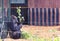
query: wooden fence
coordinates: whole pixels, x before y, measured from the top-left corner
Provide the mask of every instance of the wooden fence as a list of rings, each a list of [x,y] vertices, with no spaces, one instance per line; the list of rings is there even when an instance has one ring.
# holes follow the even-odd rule
[[[28,8],[28,24],[33,25],[46,26],[55,26],[60,24],[60,9],[58,8]]]

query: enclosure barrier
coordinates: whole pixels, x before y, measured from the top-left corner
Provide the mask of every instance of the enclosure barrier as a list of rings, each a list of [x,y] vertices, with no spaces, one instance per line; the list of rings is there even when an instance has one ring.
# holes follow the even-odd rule
[[[44,26],[55,26],[60,24],[60,8],[34,8],[22,7],[23,8],[28,8],[28,15],[27,13],[28,18],[27,21],[28,19],[28,24],[31,25]],[[22,10],[22,14],[25,14],[23,12]],[[17,8],[15,7],[10,7],[13,8]]]
[[[55,26],[60,24],[60,8],[28,8],[28,22],[30,25],[34,25],[45,26]]]
[[[31,25],[44,26],[55,26],[60,24],[60,8],[28,8],[27,11],[28,9],[28,14],[27,12],[28,18],[28,24]],[[11,31],[8,31],[7,24],[4,22],[12,22],[8,20],[10,20],[10,9],[8,8],[9,9],[4,8],[3,11],[4,12],[0,14],[3,14],[1,16],[3,17],[0,17],[1,18],[3,19],[0,19],[1,24],[0,25],[0,36],[1,38],[1,34],[3,38],[7,36],[7,32],[9,32]],[[22,11],[23,13],[21,14],[26,14]],[[23,10],[24,10],[24,9],[23,8]],[[7,17],[7,18],[6,19],[6,17]],[[18,33],[19,33],[19,32],[18,31]]]

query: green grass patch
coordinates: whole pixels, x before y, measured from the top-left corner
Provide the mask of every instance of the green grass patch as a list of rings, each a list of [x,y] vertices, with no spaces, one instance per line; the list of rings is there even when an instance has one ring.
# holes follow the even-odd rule
[[[24,39],[29,39],[33,41],[60,41],[60,37],[48,38],[49,39],[41,38],[40,38],[31,34],[32,33],[28,33],[24,31],[22,31],[22,33],[21,38]],[[54,30],[53,32],[55,32]]]

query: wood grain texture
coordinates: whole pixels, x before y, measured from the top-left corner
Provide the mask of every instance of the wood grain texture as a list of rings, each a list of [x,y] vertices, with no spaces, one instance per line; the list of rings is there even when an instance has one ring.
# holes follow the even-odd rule
[[[51,8],[55,8],[58,7],[59,8],[60,7],[59,3],[60,5],[60,0],[28,0],[28,7],[32,8],[31,7],[37,8],[35,7],[40,8],[41,7],[42,8],[46,8],[44,7],[49,8],[47,7]]]

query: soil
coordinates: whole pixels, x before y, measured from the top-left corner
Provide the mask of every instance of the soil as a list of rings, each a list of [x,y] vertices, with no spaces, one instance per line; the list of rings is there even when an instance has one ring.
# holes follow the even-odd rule
[[[20,30],[26,31],[32,34],[33,35],[37,36],[38,37],[47,38],[51,38],[52,37],[60,34],[60,26],[39,26],[27,25],[23,25],[22,29]],[[3,40],[6,41],[30,41],[32,40],[20,39],[12,39],[9,37]]]

